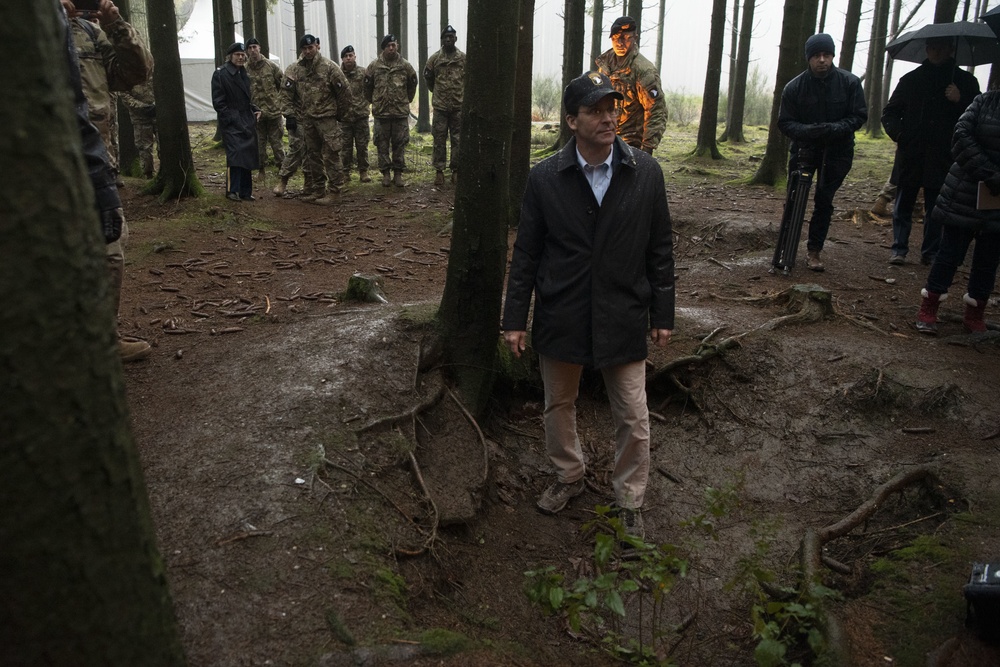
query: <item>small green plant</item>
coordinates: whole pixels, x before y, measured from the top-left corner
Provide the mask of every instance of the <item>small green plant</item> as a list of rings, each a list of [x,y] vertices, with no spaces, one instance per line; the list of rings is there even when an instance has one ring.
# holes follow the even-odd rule
[[[714,541],[719,540],[716,525],[717,520],[729,514],[739,503],[739,490],[742,485],[742,479],[721,488],[706,487],[704,491],[705,511],[690,518],[680,524],[685,527],[698,529]]]
[[[788,662],[789,653],[807,646],[810,654],[819,657],[826,653],[827,645],[822,629],[824,603],[829,600],[841,598],[838,592],[813,582],[799,591],[788,588],[778,588],[780,592],[788,596],[788,600],[769,600],[761,588],[758,602],[752,606],[753,633],[759,640],[754,652],[755,660],[760,667],[800,667],[801,662]]]
[[[564,616],[572,629],[592,638],[603,637],[599,645],[605,650],[619,658],[637,664],[664,664],[656,655],[660,640],[672,629],[662,627],[667,596],[677,578],[686,576],[687,562],[679,557],[673,544],[656,545],[626,534],[621,520],[607,506],[597,506],[595,519],[583,525],[582,530],[596,534],[589,572],[571,581],[553,566],[547,566],[525,572],[527,597],[547,615],[558,614]],[[627,609],[635,609],[637,623],[628,624],[636,630],[636,636],[626,636],[624,621],[628,614]]]

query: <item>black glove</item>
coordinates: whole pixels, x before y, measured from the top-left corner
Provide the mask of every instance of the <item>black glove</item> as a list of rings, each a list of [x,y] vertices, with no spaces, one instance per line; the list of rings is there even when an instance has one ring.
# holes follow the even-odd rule
[[[997,173],[984,180],[984,182],[992,195],[995,196],[1000,196],[1000,173]]]
[[[156,114],[156,109],[155,105],[151,105],[144,108],[142,114],[146,117],[144,118],[150,119],[155,118]]]
[[[100,219],[102,231],[106,243],[111,243],[117,241],[121,236],[124,219],[122,207],[113,209],[108,209],[100,212]]]
[[[286,116],[286,126],[291,133],[297,133],[297,119],[293,116]]]

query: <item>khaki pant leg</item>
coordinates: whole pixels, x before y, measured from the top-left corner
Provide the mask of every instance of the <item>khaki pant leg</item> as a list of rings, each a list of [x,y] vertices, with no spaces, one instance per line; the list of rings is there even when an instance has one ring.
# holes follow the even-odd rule
[[[539,363],[544,386],[545,404],[543,417],[546,447],[546,451],[552,464],[556,468],[558,480],[563,483],[574,483],[585,475],[585,463],[576,428],[576,400],[578,395],[582,366],[559,361],[539,355]]]
[[[616,452],[612,483],[618,505],[636,510],[642,506],[650,468],[649,446],[650,436],[645,384],[646,380],[644,359],[640,361],[604,368],[602,372],[609,399],[616,430]]]

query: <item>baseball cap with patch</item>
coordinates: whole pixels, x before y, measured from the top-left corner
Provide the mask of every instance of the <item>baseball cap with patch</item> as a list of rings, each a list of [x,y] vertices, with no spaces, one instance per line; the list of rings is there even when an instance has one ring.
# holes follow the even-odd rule
[[[571,115],[577,115],[581,106],[592,106],[609,94],[618,100],[624,100],[623,95],[614,89],[609,78],[600,72],[590,71],[572,80],[565,90],[563,100],[567,113]]]
[[[636,32],[636,23],[634,19],[628,16],[624,16],[615,20],[611,28],[610,33],[612,37],[621,32]]]

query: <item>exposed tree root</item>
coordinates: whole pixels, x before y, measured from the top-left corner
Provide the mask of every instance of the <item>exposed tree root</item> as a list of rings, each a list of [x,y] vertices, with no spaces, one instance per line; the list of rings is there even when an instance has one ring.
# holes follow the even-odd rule
[[[479,438],[483,453],[483,473],[479,484],[483,484],[487,481],[489,474],[489,452],[485,437],[477,422],[471,414],[465,407],[455,393],[448,386],[447,390],[449,395],[476,431]]]
[[[441,400],[444,395],[446,390],[443,384],[437,390],[434,394],[430,396],[420,403],[413,405],[410,409],[405,412],[380,418],[355,430],[355,434],[359,435],[378,428],[394,424],[405,419],[413,419],[420,413],[434,406]]]

